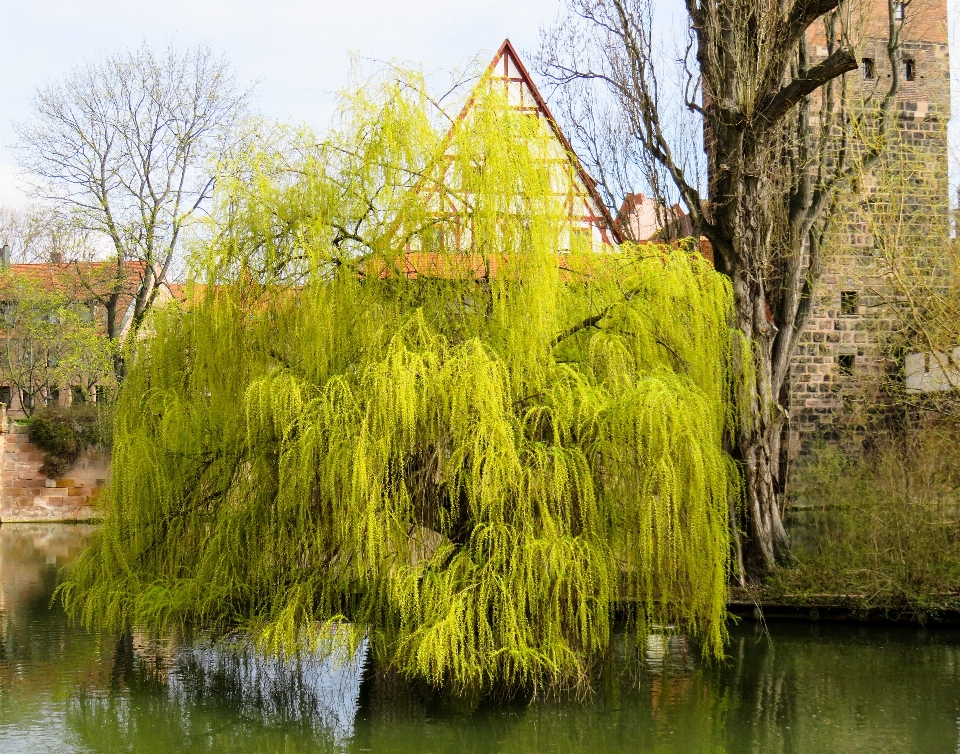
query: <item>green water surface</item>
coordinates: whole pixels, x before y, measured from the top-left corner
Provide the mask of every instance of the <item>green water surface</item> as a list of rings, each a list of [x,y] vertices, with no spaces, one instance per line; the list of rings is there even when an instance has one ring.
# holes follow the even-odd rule
[[[587,752],[720,752],[795,753],[960,752],[960,630],[815,624],[771,625],[768,636],[752,623],[733,627],[727,665],[708,667],[682,638],[650,637],[639,659],[627,637],[620,637],[597,691],[586,700],[529,699],[508,704],[451,699],[414,689],[387,675],[369,676],[361,683],[363,657],[335,664],[316,661],[282,664],[243,651],[151,641],[148,636],[98,636],[68,625],[59,606],[49,606],[58,570],[76,556],[94,529],[82,525],[0,525],[0,752]]]

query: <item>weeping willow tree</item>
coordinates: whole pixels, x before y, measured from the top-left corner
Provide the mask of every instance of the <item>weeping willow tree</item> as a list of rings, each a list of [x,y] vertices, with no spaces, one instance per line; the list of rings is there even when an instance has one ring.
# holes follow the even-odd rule
[[[627,246],[597,254],[573,228],[567,207],[575,188],[573,164],[543,120],[509,108],[499,87],[478,84],[462,117],[447,120],[416,75],[374,80],[344,99],[337,128],[321,144],[308,134],[259,131],[222,175],[210,242],[196,253],[189,304],[156,310],[148,337],[139,340],[116,412],[113,481],[105,500],[105,525],[61,590],[70,614],[87,624],[117,630],[136,625],[164,632],[191,627],[219,635],[240,632],[270,651],[289,652],[332,635],[369,636],[383,660],[410,676],[459,688],[582,684],[609,641],[614,613],[622,606],[640,627],[671,626],[700,638],[707,652],[722,654],[735,470],[723,447],[732,425],[730,361],[743,355],[730,329],[730,284],[697,255],[677,248]]]

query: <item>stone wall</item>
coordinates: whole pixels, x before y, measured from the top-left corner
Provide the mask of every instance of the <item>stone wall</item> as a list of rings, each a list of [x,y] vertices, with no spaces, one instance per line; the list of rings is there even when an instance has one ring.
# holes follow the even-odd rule
[[[801,337],[792,365],[789,388],[790,427],[789,448],[791,458],[808,453],[817,438],[862,440],[885,406],[884,381],[902,377],[902,365],[890,357],[902,324],[897,308],[898,293],[889,287],[891,260],[928,257],[906,272],[931,276],[942,275],[949,233],[948,147],[946,125],[950,110],[950,76],[945,3],[940,0],[917,0],[906,5],[907,20],[903,34],[901,88],[895,105],[896,125],[887,157],[843,199],[843,220],[835,225],[814,299],[811,318]],[[863,67],[851,74],[855,97],[874,104],[890,83],[884,38],[870,36],[884,26],[887,2],[868,1],[867,27],[858,56],[874,60],[877,67],[869,79]],[[882,205],[890,183],[904,197],[896,223],[889,222],[890,208]],[[814,40],[814,54],[822,58],[827,51]],[[907,80],[906,61],[910,61],[912,80]]]
[[[0,427],[0,453],[4,459],[0,476],[0,523],[52,521],[78,521],[94,519],[100,516],[96,503],[101,489],[110,472],[109,460],[89,450],[63,478],[49,479],[40,470],[43,461],[41,453],[29,440],[29,427],[9,422],[4,415]]]

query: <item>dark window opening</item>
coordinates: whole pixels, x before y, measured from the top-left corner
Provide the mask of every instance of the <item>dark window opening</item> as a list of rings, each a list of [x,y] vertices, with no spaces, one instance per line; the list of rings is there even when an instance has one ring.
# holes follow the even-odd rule
[[[10,386],[0,386],[0,403],[4,404],[9,408],[11,404],[11,390]]]
[[[75,386],[71,386],[71,401],[73,404],[77,404],[86,402],[87,398],[86,394],[82,387],[74,385]]]
[[[841,354],[837,356],[838,374],[842,376],[852,376],[855,359],[855,354]]]
[[[871,58],[862,58],[862,71],[864,79],[872,80],[876,78],[875,61]]]
[[[33,395],[29,392],[25,390],[21,390],[21,404],[24,411],[28,411],[32,410],[33,406]]]
[[[841,291],[841,316],[853,316],[857,314],[859,299],[859,294],[855,291]]]
[[[58,388],[50,389],[46,396],[45,401],[47,406],[54,405],[58,405],[60,396],[60,392]]]
[[[904,69],[905,77],[906,81],[915,81],[916,75],[916,65],[914,59],[907,59],[904,64]]]

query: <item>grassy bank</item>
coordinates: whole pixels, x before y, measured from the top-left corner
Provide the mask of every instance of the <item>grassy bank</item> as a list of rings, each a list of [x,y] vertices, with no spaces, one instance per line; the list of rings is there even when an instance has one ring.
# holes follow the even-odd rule
[[[864,452],[853,453],[824,445],[794,471],[787,518],[794,541],[793,561],[776,572],[757,596],[786,603],[834,604],[935,616],[939,610],[960,608],[960,425],[940,423],[899,435],[882,437]]]

